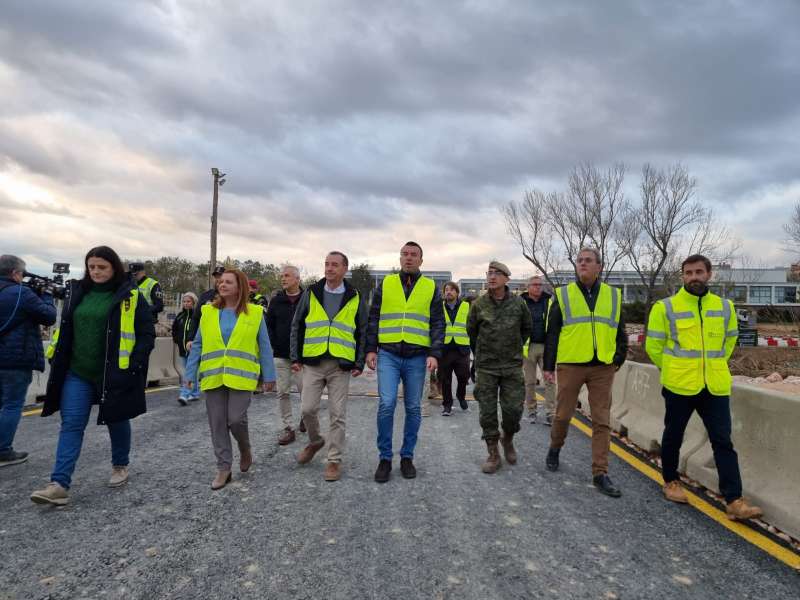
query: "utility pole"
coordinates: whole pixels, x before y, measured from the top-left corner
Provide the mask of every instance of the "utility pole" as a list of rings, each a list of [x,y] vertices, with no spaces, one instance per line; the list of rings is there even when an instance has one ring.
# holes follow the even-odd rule
[[[218,211],[219,189],[225,182],[226,173],[220,173],[218,168],[212,168],[211,171],[213,178],[213,200],[211,222],[210,255],[210,260],[208,274],[208,282],[209,288],[213,287],[213,280],[212,273],[217,263],[217,233]]]

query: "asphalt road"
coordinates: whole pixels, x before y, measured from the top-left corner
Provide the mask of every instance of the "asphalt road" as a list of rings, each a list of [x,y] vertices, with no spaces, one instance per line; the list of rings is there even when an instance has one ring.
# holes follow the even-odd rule
[[[557,474],[543,468],[550,429],[526,423],[516,442],[521,462],[490,477],[479,472],[486,452],[479,438],[476,407],[447,419],[436,412],[424,420],[416,457],[418,479],[402,480],[397,459],[391,482],[380,486],[371,479],[378,459],[375,447],[376,398],[352,397],[348,409],[348,442],[342,480],[331,484],[324,481],[322,455],[303,467],[294,459],[306,437],[285,448],[275,442],[280,429],[276,398],[272,395],[256,397],[249,413],[256,460],[252,470],[218,493],[208,488],[215,468],[203,403],[182,408],[175,402],[175,389],[149,394],[149,412],[135,421],[130,484],[115,490],[104,487],[110,473],[110,447],[106,428],[89,423],[71,494],[71,505],[59,509],[33,505],[28,494],[48,481],[58,430],[58,418],[24,417],[14,447],[32,453],[27,464],[0,469],[0,599],[158,598],[489,599],[533,598],[708,599],[760,598],[796,600],[800,595],[800,575],[690,507],[666,503],[657,485],[612,455],[611,476],[624,491],[621,500],[604,497],[591,486],[589,439],[573,427]],[[402,407],[398,407],[395,441],[401,440]]]

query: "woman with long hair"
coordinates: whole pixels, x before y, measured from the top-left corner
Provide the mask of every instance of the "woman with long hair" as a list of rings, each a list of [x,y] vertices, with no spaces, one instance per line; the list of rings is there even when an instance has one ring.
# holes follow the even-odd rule
[[[190,337],[192,316],[197,303],[197,296],[191,292],[185,292],[181,298],[182,310],[173,321],[172,328],[172,338],[177,347],[183,367],[183,372],[180,378],[180,387],[178,401],[180,405],[185,406],[191,401],[199,400],[199,390],[196,379],[191,388],[187,385],[186,372],[186,364],[188,357],[191,339]]]
[[[212,490],[222,489],[231,479],[232,457],[231,434],[236,439],[240,454],[240,472],[247,472],[253,461],[248,427],[247,412],[253,391],[257,390],[260,379],[264,393],[273,390],[276,377],[271,346],[261,306],[248,303],[249,287],[247,278],[241,270],[228,269],[221,276],[214,301],[201,307],[200,325],[193,341],[187,363],[186,376],[189,386],[199,378],[201,390],[205,393],[206,407],[217,466],[217,473],[211,485]]]
[[[93,404],[99,405],[97,423],[107,425],[111,440],[112,472],[108,485],[116,488],[127,482],[131,435],[130,420],[146,411],[145,394],[148,357],[154,346],[155,333],[149,305],[130,281],[116,252],[106,245],[90,249],[85,258],[85,272],[82,280],[69,280],[54,348],[47,352],[52,358],[42,416],[47,416],[61,410],[61,424],[54,467],[47,487],[32,493],[31,500],[40,504],[63,505],[68,503],[71,480],[81,449],[85,430]]]

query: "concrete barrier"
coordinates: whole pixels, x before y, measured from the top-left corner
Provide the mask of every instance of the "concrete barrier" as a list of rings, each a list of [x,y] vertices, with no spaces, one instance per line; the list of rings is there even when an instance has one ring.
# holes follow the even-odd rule
[[[156,339],[155,346],[150,356],[147,380],[149,383],[154,382],[160,382],[167,379],[175,379],[179,377],[178,371],[176,367],[176,363],[177,349],[171,337],[160,337]]]
[[[735,384],[731,398],[732,434],[734,446],[738,454],[745,496],[764,509],[766,520],[795,537],[800,539],[800,397],[754,386]],[[718,479],[711,446],[709,442],[688,458],[686,474],[711,489],[718,490]]]

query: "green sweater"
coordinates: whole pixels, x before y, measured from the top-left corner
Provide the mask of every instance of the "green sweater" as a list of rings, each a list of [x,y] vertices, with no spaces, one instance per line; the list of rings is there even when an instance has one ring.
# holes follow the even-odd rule
[[[104,369],[106,336],[106,326],[116,290],[112,281],[102,284],[94,284],[90,291],[85,294],[74,312],[73,321],[73,327],[74,335],[70,368],[74,373],[80,377],[97,384],[101,383]]]

